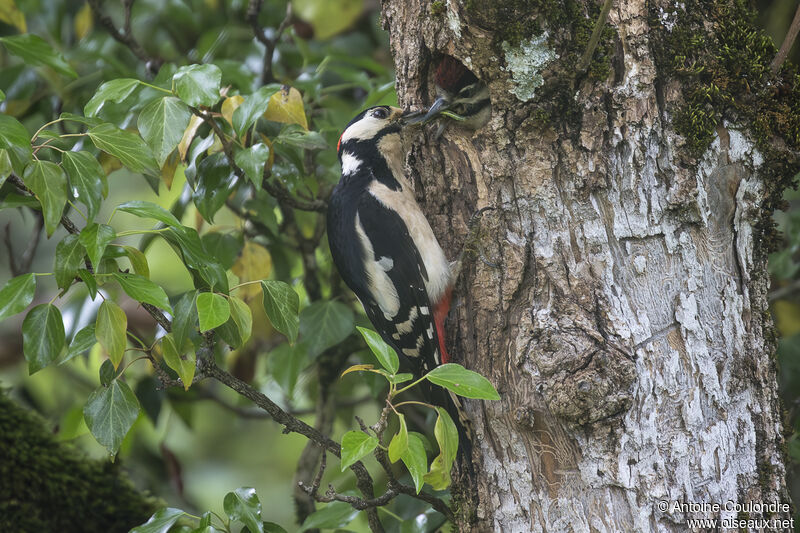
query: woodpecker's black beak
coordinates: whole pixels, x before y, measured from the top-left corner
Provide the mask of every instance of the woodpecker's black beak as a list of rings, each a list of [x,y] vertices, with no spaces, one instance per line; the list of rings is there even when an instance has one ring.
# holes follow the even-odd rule
[[[450,99],[444,96],[439,96],[434,102],[427,112],[419,121],[425,123],[431,120],[437,116],[442,112],[448,110],[451,104]]]
[[[411,125],[416,124],[422,122],[425,114],[423,111],[409,111],[402,114],[399,118],[403,125]]]

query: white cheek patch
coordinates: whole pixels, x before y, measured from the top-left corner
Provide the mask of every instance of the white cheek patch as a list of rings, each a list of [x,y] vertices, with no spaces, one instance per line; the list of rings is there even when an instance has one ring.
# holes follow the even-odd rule
[[[341,143],[344,144],[348,141],[353,140],[364,140],[374,138],[377,133],[386,125],[386,122],[367,115],[357,122],[353,124],[344,131],[341,137]]]
[[[374,249],[366,234],[360,221],[360,216],[356,213],[355,223],[357,235],[363,247],[366,271],[367,283],[371,296],[374,298],[387,320],[391,320],[398,314],[400,307],[400,303],[396,288],[379,261],[374,261]]]
[[[358,171],[358,170],[361,165],[362,161],[350,152],[344,152],[341,159],[342,175],[346,175],[345,176],[353,174]]]

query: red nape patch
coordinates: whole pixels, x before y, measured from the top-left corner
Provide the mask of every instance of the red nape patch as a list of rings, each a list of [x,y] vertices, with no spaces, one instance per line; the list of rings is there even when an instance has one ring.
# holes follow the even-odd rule
[[[449,311],[451,302],[452,292],[452,288],[449,288],[446,292],[443,297],[434,307],[434,319],[438,338],[442,364],[448,363],[450,358],[446,348],[444,329],[444,321]]]
[[[340,151],[341,147],[342,138],[343,134],[341,134],[337,144],[337,154]]]

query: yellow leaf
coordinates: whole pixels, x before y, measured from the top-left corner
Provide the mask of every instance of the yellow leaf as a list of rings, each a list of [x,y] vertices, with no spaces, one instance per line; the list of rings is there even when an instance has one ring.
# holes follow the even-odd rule
[[[265,119],[277,122],[289,124],[297,124],[307,130],[308,126],[303,104],[302,96],[297,89],[284,85],[281,90],[275,93],[271,96],[267,110],[263,115]]]
[[[14,26],[22,33],[27,33],[27,28],[24,14],[16,7],[14,0],[0,0],[0,20],[10,25]]]
[[[173,151],[165,161],[161,171],[161,177],[168,190],[171,190],[171,188],[176,170],[180,161],[178,155],[177,151]]]
[[[108,175],[114,171],[122,168],[121,162],[115,157],[109,155],[102,151],[98,159],[106,175]]]
[[[201,118],[194,115],[192,115],[188,125],[178,146],[178,150],[180,155],[180,160],[185,162],[189,148],[198,128],[203,122]]]
[[[375,367],[371,364],[358,364],[352,366],[347,369],[341,374],[340,378],[347,374],[351,372],[362,371],[368,371],[373,369]]]
[[[772,303],[772,309],[777,329],[783,337],[790,337],[800,332],[800,306],[793,302],[782,300],[778,300]]]
[[[74,20],[75,33],[78,40],[82,40],[91,30],[93,26],[93,14],[89,4],[87,1],[77,13]]]
[[[221,107],[221,113],[226,120],[232,125],[232,116],[235,110],[244,102],[244,98],[240,95],[235,95],[225,99]]]
[[[247,241],[244,246],[240,255],[230,270],[238,277],[242,283],[250,281],[256,281],[268,278],[271,272],[271,257],[268,250],[262,246],[251,241]],[[242,293],[242,299],[248,301],[255,297],[260,296],[261,291],[260,284],[255,284],[244,285],[239,289]]]
[[[351,26],[360,16],[364,10],[364,0],[292,0],[292,7],[295,14],[301,19],[310,23],[314,30],[315,39],[326,39],[341,32]]]

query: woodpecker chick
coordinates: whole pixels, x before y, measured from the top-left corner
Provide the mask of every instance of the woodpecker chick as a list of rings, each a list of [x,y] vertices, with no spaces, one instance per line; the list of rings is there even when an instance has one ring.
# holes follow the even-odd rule
[[[406,151],[403,146],[401,129],[416,122],[421,113],[406,113],[395,107],[377,106],[366,110],[355,117],[340,136],[338,154],[342,169],[341,179],[332,192],[327,213],[327,231],[332,257],[344,282],[352,289],[362,304],[368,317],[385,342],[413,362],[419,375],[448,360],[445,344],[443,323],[448,311],[454,278],[450,265],[416,199],[413,191],[403,172]]]
[[[444,56],[443,60],[438,64],[434,78],[437,92],[437,98],[428,111],[419,121],[426,122],[441,114],[457,120],[461,125],[474,130],[478,129],[487,123],[491,115],[491,108],[488,88],[468,69],[460,62],[452,56]],[[440,125],[436,138],[442,133],[445,125]]]

